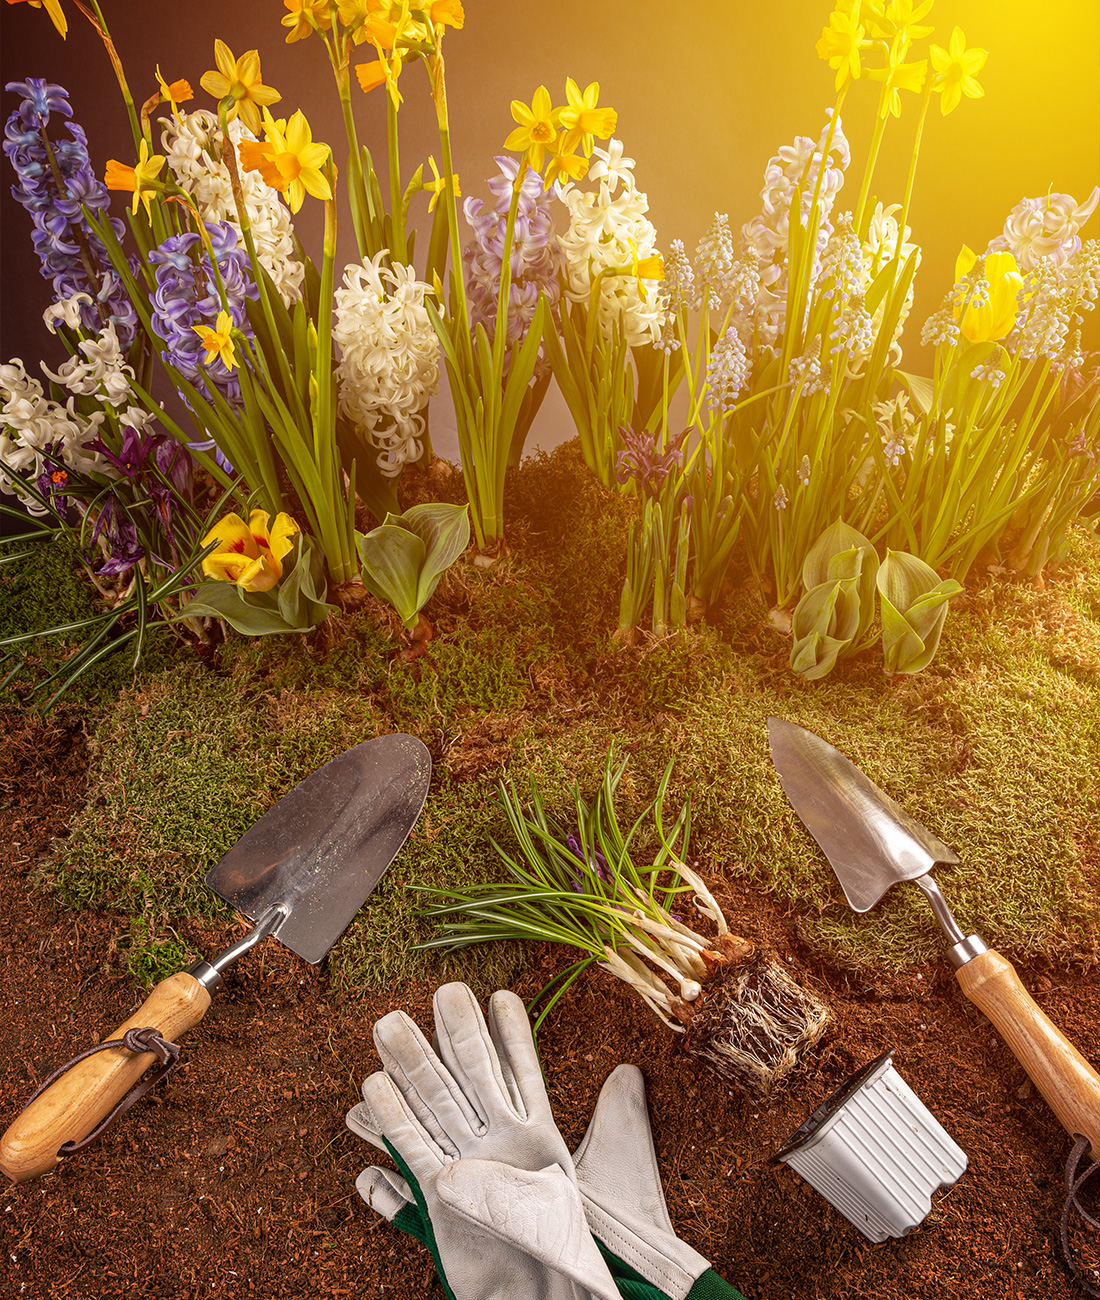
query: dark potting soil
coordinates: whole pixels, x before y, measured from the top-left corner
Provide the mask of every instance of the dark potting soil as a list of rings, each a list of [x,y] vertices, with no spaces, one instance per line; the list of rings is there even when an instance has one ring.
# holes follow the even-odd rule
[[[764,1102],[733,1095],[690,1061],[681,1044],[612,978],[595,971],[561,1002],[539,1035],[554,1111],[569,1143],[579,1140],[604,1077],[621,1060],[643,1069],[670,1214],[678,1231],[752,1300],[974,1298],[1067,1300],[1080,1294],[1061,1259],[1057,1235],[1069,1139],[988,1022],[962,997],[945,963],[914,968],[897,978],[860,977],[824,966],[800,941],[797,918],[731,880],[720,898],[735,929],[783,956],[793,975],[831,1004],[837,1024],[811,1061],[783,1091]],[[239,961],[205,1021],[185,1036],[182,1065],[93,1146],[35,1182],[0,1187],[0,1293],[30,1300],[79,1300],[103,1297],[352,1297],[418,1300],[441,1294],[426,1251],[368,1211],[354,1191],[355,1176],[375,1155],[343,1126],[363,1076],[379,1066],[369,1034],[374,1019],[399,1006],[428,1026],[432,989],[422,985],[376,990],[340,1004],[325,976],[271,941]],[[71,912],[28,890],[25,878],[83,803],[86,753],[79,721],[46,723],[10,711],[0,714],[0,1122],[5,1127],[38,1081],[75,1052],[110,1033],[142,1000],[113,951],[117,917],[91,911]],[[872,1246],[797,1174],[767,1158],[852,1070],[891,1046],[898,1071],[967,1153],[970,1167],[954,1187],[937,1193],[926,1222],[906,1238]],[[1017,968],[1041,1006],[1094,1063],[1100,1062],[1100,970],[1033,962]],[[532,947],[532,967],[514,987],[529,998],[562,962],[560,950]],[[232,926],[196,926],[180,937],[210,953],[230,941]],[[1100,1234],[1075,1236],[1093,1284],[1100,1284]]]

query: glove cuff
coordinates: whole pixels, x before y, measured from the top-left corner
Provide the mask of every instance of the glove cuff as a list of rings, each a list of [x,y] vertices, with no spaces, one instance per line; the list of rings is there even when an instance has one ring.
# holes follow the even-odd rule
[[[688,1295],[687,1300],[745,1300],[741,1293],[712,1270],[708,1268],[696,1281]]]

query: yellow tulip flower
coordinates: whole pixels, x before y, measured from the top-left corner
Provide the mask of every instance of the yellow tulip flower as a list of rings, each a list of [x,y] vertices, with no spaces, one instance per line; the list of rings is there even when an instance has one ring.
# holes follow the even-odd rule
[[[134,196],[132,210],[136,215],[139,201],[145,206],[147,216],[151,218],[150,199],[160,186],[155,180],[166,160],[165,156],[156,155],[150,156],[148,143],[143,139],[140,144],[139,159],[136,166],[130,166],[111,159],[106,163],[105,184],[108,189],[132,191]]]
[[[988,284],[988,296],[984,305],[966,304],[966,292],[960,293],[954,305],[954,315],[965,338],[974,343],[1000,340],[1006,337],[1015,326],[1018,310],[1018,297],[1023,286],[1023,279],[1013,255],[1009,252],[993,252],[985,255],[984,277]],[[962,281],[972,272],[978,256],[965,244],[956,261],[955,276],[957,283]]]
[[[219,39],[215,41],[215,59],[218,69],[205,72],[200,80],[200,85],[218,101],[230,100],[226,119],[231,120],[239,115],[247,127],[255,134],[259,133],[261,125],[260,109],[281,100],[281,93],[262,83],[259,55],[256,50],[247,51],[238,61],[226,44]]]
[[[240,147],[241,162],[245,170],[258,170],[267,184],[285,194],[292,213],[300,210],[306,192],[321,200],[332,200],[331,185],[322,170],[330,156],[330,146],[312,140],[311,128],[300,109],[288,120],[275,120],[265,107],[263,123],[266,142],[242,141]]]
[[[234,346],[232,339],[233,322],[229,313],[223,310],[219,314],[214,328],[202,325],[191,327],[198,334],[206,351],[204,362],[207,366],[219,356],[229,370],[233,369],[236,365]]]
[[[282,561],[293,547],[293,536],[300,532],[298,524],[286,513],[280,512],[269,531],[268,524],[270,514],[258,509],[251,512],[248,524],[236,512],[223,517],[203,539],[202,546],[218,541],[219,546],[202,561],[204,575],[214,580],[231,582],[246,591],[259,592],[270,590],[281,578],[283,573]]]
[[[936,75],[931,87],[941,94],[941,113],[946,116],[958,105],[963,95],[972,98],[984,97],[984,91],[975,77],[985,65],[989,51],[977,47],[967,50],[963,31],[957,25],[953,30],[947,50],[935,45],[929,46],[929,52]]]
[[[527,164],[541,173],[546,151],[553,148],[558,138],[558,132],[554,122],[555,114],[546,86],[539,86],[535,92],[530,106],[518,100],[511,101],[511,112],[514,120],[519,124],[508,136],[505,142],[506,149],[525,152]]]

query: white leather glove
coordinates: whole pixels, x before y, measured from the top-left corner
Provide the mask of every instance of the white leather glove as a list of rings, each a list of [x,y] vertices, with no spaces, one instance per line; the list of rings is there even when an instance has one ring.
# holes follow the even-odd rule
[[[623,1296],[666,1296],[673,1300],[741,1300],[740,1294],[711,1270],[706,1259],[675,1235],[664,1201],[640,1070],[622,1064],[606,1080],[586,1135],[569,1163],[574,1166],[590,1230],[610,1254],[611,1271]],[[433,1127],[439,1144],[466,1155],[471,1143],[469,1120],[454,1117],[473,1110],[468,1097],[499,1099],[504,1079],[522,1077],[527,1119],[516,1135],[520,1158],[534,1163],[549,1157],[560,1163],[564,1144],[553,1124],[525,1012],[519,999],[508,993],[495,994],[490,1005],[491,1038],[507,1041],[508,1072],[502,1069],[498,1081],[476,1003],[465,985],[448,985],[438,991],[436,1001],[438,1058],[415,1028],[411,1042],[406,1036],[409,1019],[396,1012],[380,1021],[375,1034],[388,1074],[411,1111]],[[380,1213],[423,1241],[424,1226],[411,1187],[399,1174],[375,1167],[364,1171],[357,1185]],[[348,1117],[349,1127],[379,1145],[359,1106]],[[497,1140],[506,1129],[499,1115],[495,1125]],[[462,1080],[462,1101],[451,1090]],[[511,1160],[508,1152],[495,1146],[501,1160]],[[439,1072],[440,1058],[447,1059],[449,1069]]]
[[[437,991],[435,1008],[440,1050],[438,1056],[408,1016],[393,1012],[375,1025],[375,1040],[387,1068],[365,1080],[362,1101],[347,1117],[350,1129],[389,1151],[417,1184],[423,1231],[447,1291],[458,1300],[620,1300],[615,1284],[587,1228],[570,1159],[550,1113],[522,1001],[507,992],[493,995],[488,1029],[468,987],[450,984]],[[367,1202],[391,1220],[401,1212],[411,1187],[392,1172],[371,1168],[362,1173],[356,1187]]]

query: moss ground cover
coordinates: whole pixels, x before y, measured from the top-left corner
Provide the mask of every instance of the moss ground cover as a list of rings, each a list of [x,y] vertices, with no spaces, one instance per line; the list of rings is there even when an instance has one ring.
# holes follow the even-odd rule
[[[462,972],[476,983],[505,982],[532,954],[510,945],[449,957],[411,950],[427,934],[415,885],[453,885],[501,877],[489,838],[506,832],[493,792],[497,779],[536,780],[548,804],[564,815],[572,782],[596,785],[610,744],[630,759],[620,790],[626,813],[647,803],[670,756],[676,759],[668,806],[694,802],[693,847],[720,888],[748,882],[797,914],[808,943],[826,960],[851,969],[895,969],[938,957],[944,947],[925,900],[915,888],[897,888],[867,917],[851,914],[827,864],[793,814],[770,766],[766,717],[783,716],[825,736],[957,852],[961,862],[937,873],[961,924],[1010,952],[1096,951],[1100,908],[1100,544],[1082,531],[1072,557],[1044,590],[983,575],[952,607],[939,656],[927,672],[886,678],[876,649],[847,662],[822,682],[804,682],[787,668],[788,639],[763,625],[752,584],[731,588],[715,623],[626,650],[612,648],[626,516],[618,500],[585,477],[574,447],[518,471],[512,485],[520,521],[510,558],[493,570],[462,566],[446,576],[427,611],[438,632],[427,656],[412,665],[394,659],[390,632],[370,606],[306,638],[229,639],[213,667],[182,654],[124,684],[106,677],[88,707],[95,746],[89,803],[38,879],[66,903],[118,912],[121,949],[136,977],[154,979],[193,957],[176,931],[189,918],[225,914],[201,882],[206,871],[270,804],[321,764],[364,737],[406,730],[428,743],[436,765],[431,794],[410,843],[329,959],[344,990]]]

